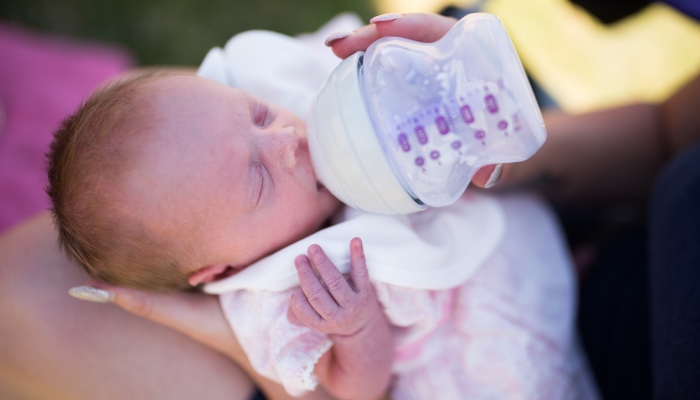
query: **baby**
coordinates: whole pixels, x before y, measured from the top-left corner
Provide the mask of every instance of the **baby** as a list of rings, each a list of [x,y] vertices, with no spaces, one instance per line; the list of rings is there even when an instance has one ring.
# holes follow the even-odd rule
[[[309,236],[321,238],[336,227],[321,230],[341,204],[317,182],[309,157],[303,122],[290,112],[244,92],[201,77],[157,72],[136,76],[94,94],[57,132],[50,153],[49,192],[63,245],[93,277],[118,285],[166,290],[235,278],[268,267],[270,255]],[[234,290],[221,296],[223,310],[256,371],[283,384],[291,395],[314,389],[317,379],[335,396],[347,398],[377,396],[384,391],[393,372],[392,397],[410,399],[441,398],[596,398],[576,346],[573,331],[573,280],[556,225],[539,201],[528,196],[486,201],[470,193],[460,204],[411,216],[392,228],[365,223],[366,235],[417,230],[416,241],[426,232],[453,221],[462,226],[470,224],[470,210],[486,210],[492,202],[506,223],[505,232],[488,250],[484,259],[473,264],[468,275],[457,273],[453,284],[440,290],[423,290],[396,284],[395,273],[381,276],[380,262],[365,264],[361,241],[354,239],[350,247],[350,285],[317,245],[309,247],[309,259],[297,256],[295,263],[301,288],[276,290]],[[447,248],[467,245],[449,242]]]
[[[135,77],[98,92],[73,116],[65,120],[51,147],[49,192],[62,243],[93,277],[119,285],[158,290],[180,289],[189,284],[195,286],[236,272],[266,255],[318,230],[340,204],[328,191],[318,186],[308,153],[304,124],[288,111],[262,102],[244,91],[226,87],[208,79],[174,73],[151,73]],[[330,391],[344,398],[379,396],[388,383],[391,358],[388,326],[372,293],[362,255],[360,240],[353,242],[353,257],[357,259],[352,289],[332,265],[324,265],[325,258],[320,247],[311,247],[310,254],[337,304],[319,292],[324,290],[305,256],[296,261],[308,296],[292,300],[298,309],[293,317],[336,337],[336,347],[320,361],[316,372]],[[360,371],[362,386],[337,376]]]

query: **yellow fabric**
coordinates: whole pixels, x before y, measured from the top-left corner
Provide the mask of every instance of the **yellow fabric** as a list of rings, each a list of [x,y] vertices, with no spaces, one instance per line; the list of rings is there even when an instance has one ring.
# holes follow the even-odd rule
[[[656,102],[662,101],[700,72],[700,24],[665,4],[654,3],[636,14],[614,24],[606,26],[567,0],[488,0],[483,10],[498,15],[506,26],[525,67],[535,79],[559,104],[565,111],[582,112],[639,101]],[[441,6],[442,2],[438,0],[422,2],[426,8],[409,11],[437,11],[426,7]],[[417,3],[416,0],[376,0],[384,4]],[[394,8],[395,12],[406,12],[400,8]]]
[[[665,4],[654,3],[638,13],[611,26],[606,26],[565,0],[490,0],[484,11],[498,15],[506,26],[527,70],[544,89],[554,97],[564,110],[580,112],[638,101],[658,102],[664,100],[700,71],[700,25]]]
[[[438,12],[447,6],[469,7],[474,5],[480,3],[480,0],[375,0],[375,8],[381,13],[408,13],[431,12]]]

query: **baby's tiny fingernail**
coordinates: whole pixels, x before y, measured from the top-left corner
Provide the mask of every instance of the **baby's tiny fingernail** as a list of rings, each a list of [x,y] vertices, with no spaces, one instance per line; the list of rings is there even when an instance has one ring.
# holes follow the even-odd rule
[[[486,183],[485,182],[484,188],[489,188],[493,186],[498,182],[501,177],[503,168],[503,164],[497,164],[491,175]]]
[[[375,24],[381,22],[387,22],[396,20],[403,17],[401,16],[403,15],[396,13],[386,13],[388,14],[384,14],[377,16],[376,16],[369,20],[371,24]]]
[[[351,33],[353,32],[345,31],[340,31],[342,32],[338,32],[331,35],[326,39],[324,43],[326,47],[327,46],[330,47],[334,41],[345,38],[353,34]]]
[[[77,286],[69,289],[69,295],[75,298],[82,300],[99,303],[108,303],[114,301],[114,293],[110,291],[96,288],[88,286]]]
[[[319,250],[319,247],[315,245],[309,247],[309,252],[312,254],[318,254]]]

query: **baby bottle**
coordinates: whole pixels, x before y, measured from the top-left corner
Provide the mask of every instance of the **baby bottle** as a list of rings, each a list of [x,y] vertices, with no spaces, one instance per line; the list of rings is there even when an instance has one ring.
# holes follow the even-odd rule
[[[312,162],[318,178],[335,196],[348,205],[368,212],[405,214],[423,210],[428,206],[437,207],[449,205],[460,197],[478,168],[490,164],[517,162],[527,159],[541,147],[546,137],[543,120],[523,68],[506,31],[499,19],[494,15],[478,13],[465,16],[439,41],[427,44],[394,37],[380,39],[363,52],[358,52],[344,60],[333,72],[313,99],[308,120],[308,139]]]

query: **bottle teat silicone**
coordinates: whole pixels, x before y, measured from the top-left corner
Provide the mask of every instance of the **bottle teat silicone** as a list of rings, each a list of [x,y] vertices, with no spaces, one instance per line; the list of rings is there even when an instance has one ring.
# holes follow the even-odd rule
[[[370,212],[407,213],[418,211],[428,206],[443,206],[453,203],[464,191],[476,171],[484,165],[522,161],[528,158],[540,148],[547,137],[541,115],[525,73],[505,29],[497,17],[487,14],[470,14],[461,20],[439,41],[428,44],[397,38],[383,38],[371,45],[365,53],[357,53],[342,62],[331,75],[315,98],[310,111],[308,129],[309,145],[315,170],[319,179],[331,192],[348,205]]]

